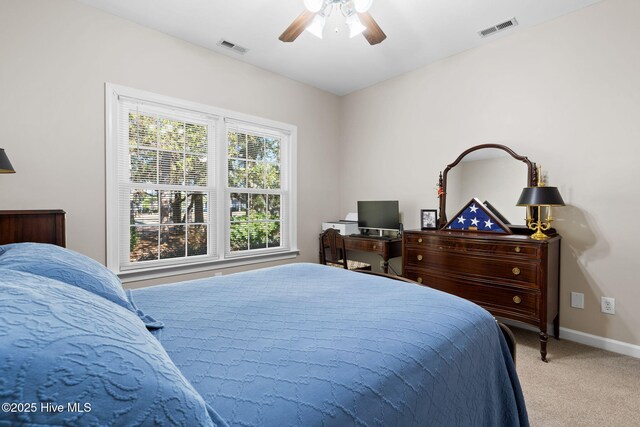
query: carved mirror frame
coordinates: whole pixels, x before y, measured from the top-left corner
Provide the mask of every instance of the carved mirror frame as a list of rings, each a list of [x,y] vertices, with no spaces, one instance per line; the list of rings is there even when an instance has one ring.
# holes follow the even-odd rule
[[[537,175],[536,163],[532,162],[525,156],[520,156],[507,146],[499,144],[481,144],[468,149],[458,156],[454,162],[448,165],[443,172],[440,172],[438,186],[439,207],[440,215],[438,224],[438,228],[443,228],[448,222],[446,211],[447,177],[449,171],[454,167],[460,163],[465,156],[472,152],[488,148],[493,148],[502,150],[506,152],[515,159],[524,162],[527,166],[527,172],[528,186],[536,186],[538,178]],[[516,198],[518,195],[514,195]]]

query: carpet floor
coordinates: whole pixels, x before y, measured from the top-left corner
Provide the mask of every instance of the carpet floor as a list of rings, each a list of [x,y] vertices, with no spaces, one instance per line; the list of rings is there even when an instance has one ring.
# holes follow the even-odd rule
[[[542,362],[539,357],[538,333],[510,326],[517,339],[517,370],[525,397],[530,422],[532,427],[566,426],[631,427],[640,426],[640,359],[630,357],[590,347],[565,340],[549,338],[547,359],[549,363]]]

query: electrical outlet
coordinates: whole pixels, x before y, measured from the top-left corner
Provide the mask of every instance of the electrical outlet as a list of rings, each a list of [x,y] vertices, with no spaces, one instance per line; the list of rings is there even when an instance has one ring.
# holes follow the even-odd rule
[[[384,260],[380,260],[379,265],[380,270],[384,270]]]
[[[601,311],[602,313],[611,314],[615,314],[615,298],[607,297],[601,297]]]
[[[214,276],[221,276],[224,274],[221,272],[216,272],[215,271]]]
[[[575,292],[571,292],[571,307],[575,308],[584,309],[584,294],[582,293]]]

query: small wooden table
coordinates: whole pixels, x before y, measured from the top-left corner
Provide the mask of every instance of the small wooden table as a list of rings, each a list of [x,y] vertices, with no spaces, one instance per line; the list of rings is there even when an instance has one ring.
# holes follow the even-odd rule
[[[383,260],[383,272],[388,274],[389,259],[402,256],[402,238],[386,239],[378,239],[366,236],[344,236],[345,246],[347,251],[362,251],[376,254],[381,256]]]

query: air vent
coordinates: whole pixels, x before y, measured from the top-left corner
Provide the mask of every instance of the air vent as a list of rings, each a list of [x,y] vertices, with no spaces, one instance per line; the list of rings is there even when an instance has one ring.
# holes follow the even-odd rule
[[[223,39],[221,39],[218,43],[219,46],[229,49],[237,53],[244,55],[249,49]]]
[[[515,17],[509,20],[498,24],[480,31],[477,33],[482,37],[486,37],[492,34],[505,30],[514,26],[519,25]]]

